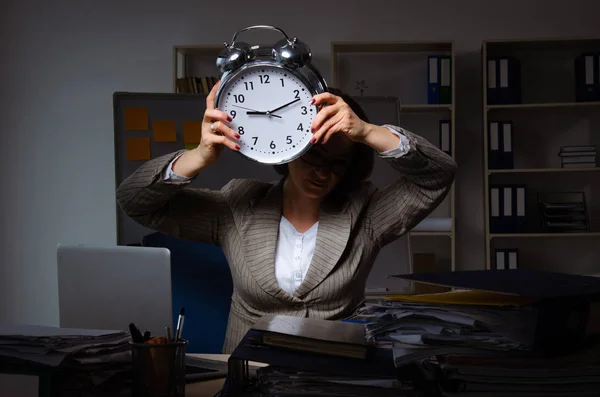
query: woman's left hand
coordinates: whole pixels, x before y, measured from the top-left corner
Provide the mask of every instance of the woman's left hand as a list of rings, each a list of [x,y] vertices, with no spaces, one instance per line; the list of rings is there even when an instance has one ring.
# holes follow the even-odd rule
[[[313,104],[317,107],[324,103],[328,104],[319,110],[311,125],[311,131],[314,135],[311,142],[314,143],[320,142],[325,144],[334,133],[343,133],[350,139],[356,142],[364,142],[368,129],[368,124],[357,116],[347,103],[340,97],[327,92],[313,96]]]

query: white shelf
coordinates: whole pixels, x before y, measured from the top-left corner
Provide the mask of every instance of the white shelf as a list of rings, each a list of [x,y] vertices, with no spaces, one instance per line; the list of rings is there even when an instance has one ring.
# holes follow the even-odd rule
[[[583,167],[581,168],[542,168],[520,169],[491,169],[487,170],[487,174],[504,174],[527,173],[567,173],[578,172],[576,173],[585,172],[596,172],[600,171],[600,167]]]
[[[495,105],[489,105],[486,107],[488,110],[503,109],[544,109],[553,110],[557,108],[575,108],[596,107],[600,106],[600,102],[558,102],[556,103],[531,103],[517,104]]]
[[[600,237],[600,232],[572,232],[570,233],[507,233],[503,234],[499,233],[493,234],[489,234],[489,239],[498,238],[579,238]]]
[[[574,261],[584,269],[586,265],[579,263],[580,259],[590,265],[596,254],[587,251],[596,247],[595,238],[600,237],[600,232],[545,233],[540,231],[536,224],[537,211],[535,195],[537,191],[582,190],[593,189],[592,182],[600,179],[596,174],[600,169],[600,165],[581,168],[560,168],[556,166],[560,147],[568,145],[598,145],[600,140],[595,129],[600,108],[600,101],[575,102],[575,79],[573,75],[575,57],[587,51],[600,52],[600,38],[544,38],[532,39],[487,40],[483,42],[481,50],[481,85],[483,92],[482,114],[483,120],[483,157],[485,257],[485,269],[492,269],[493,248],[519,248],[519,262],[523,251],[527,261],[518,265],[544,267],[550,262],[559,267],[577,252],[585,252]],[[530,232],[520,233],[490,233],[489,187],[494,183],[507,184],[513,183],[528,186],[527,223],[534,229]],[[521,62],[522,103],[510,104],[488,104],[487,89],[487,56],[513,56]],[[512,139],[515,169],[488,169],[488,121],[509,120],[514,123]],[[591,208],[596,198],[594,193],[586,194],[589,220],[593,231],[596,225],[598,211]],[[569,269],[564,271],[572,272],[577,270]],[[542,257],[551,260],[546,262]]]
[[[411,237],[433,237],[444,236],[448,237],[453,238],[453,233],[450,231],[411,231],[410,233]]]

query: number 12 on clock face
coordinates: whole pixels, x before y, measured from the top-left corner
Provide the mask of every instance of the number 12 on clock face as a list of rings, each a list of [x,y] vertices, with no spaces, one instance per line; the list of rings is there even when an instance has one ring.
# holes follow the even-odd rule
[[[256,64],[240,70],[228,80],[227,86],[222,88],[217,107],[233,118],[230,127],[240,135],[239,143],[241,152],[248,157],[260,162],[270,164],[284,163],[299,156],[310,146],[311,133],[310,127],[317,110],[315,106],[310,104],[313,94],[303,80],[284,68],[268,65]]]

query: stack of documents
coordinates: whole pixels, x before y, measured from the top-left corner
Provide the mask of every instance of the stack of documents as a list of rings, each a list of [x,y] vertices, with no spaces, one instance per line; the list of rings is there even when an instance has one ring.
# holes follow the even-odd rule
[[[63,390],[76,391],[72,389],[94,388],[107,385],[115,377],[121,378],[126,377],[131,368],[131,352],[129,343],[131,339],[129,333],[121,331],[71,329],[42,326],[0,325],[0,364],[19,366],[19,368],[48,368],[64,370],[68,375],[64,378]]]
[[[258,377],[258,389],[263,396],[316,396],[363,397],[382,396],[380,397],[419,396],[423,395],[409,382],[405,382],[395,379],[366,377],[314,372],[306,372],[275,366],[269,366],[258,369],[257,373]]]
[[[354,319],[365,322],[366,338],[372,345],[393,351],[394,366],[401,369],[415,364],[447,396],[572,396],[597,396],[600,389],[600,283],[591,277],[507,270],[500,272],[454,274],[448,277],[454,279],[459,286],[482,285],[488,290],[458,289],[450,292],[426,295],[388,296],[378,302],[369,303],[360,309]],[[445,276],[439,274],[430,276],[438,285]],[[524,280],[529,280],[529,294],[522,284]],[[510,293],[497,292],[503,290],[514,292]]]

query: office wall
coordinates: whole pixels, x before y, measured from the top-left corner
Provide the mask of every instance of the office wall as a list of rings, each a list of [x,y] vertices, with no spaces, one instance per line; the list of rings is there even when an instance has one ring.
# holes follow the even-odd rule
[[[600,35],[597,0],[546,1],[520,0],[497,1],[475,0],[451,1],[416,0],[322,1],[172,1],[142,0],[97,2],[76,0],[39,1],[9,0],[0,4],[0,134],[0,180],[0,320],[55,325],[58,321],[55,252],[57,242],[74,243],[114,244],[116,237],[114,186],[112,95],[114,91],[170,92],[172,87],[172,45],[212,43],[229,40],[236,29],[252,24],[274,24],[310,43],[318,66],[330,77],[329,52],[330,40],[457,40],[457,156],[460,168],[457,178],[457,263],[461,269],[477,268],[483,265],[482,181],[479,52],[481,40],[493,38]]]

